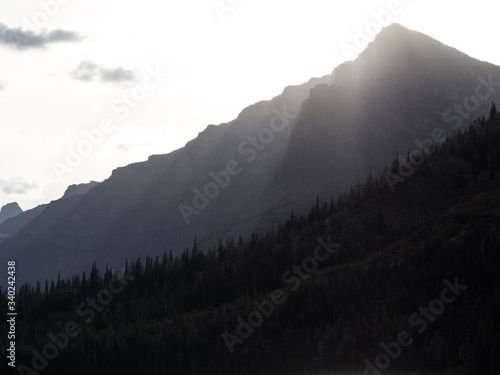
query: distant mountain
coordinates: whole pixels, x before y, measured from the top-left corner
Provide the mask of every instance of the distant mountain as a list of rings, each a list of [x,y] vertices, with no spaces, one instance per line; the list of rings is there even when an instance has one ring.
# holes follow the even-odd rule
[[[4,222],[6,220],[12,217],[14,217],[18,215],[23,212],[23,211],[16,202],[15,202],[4,205],[1,209],[0,212],[0,224]]]
[[[18,215],[10,218],[6,220],[0,224],[0,243],[6,239],[16,234],[23,228],[28,224],[35,218],[43,212],[47,205],[46,204],[40,205],[32,209],[25,211]]]
[[[177,255],[197,237],[199,246],[204,249],[217,243],[218,238],[268,230],[294,210],[298,213],[308,208],[318,196],[327,199],[355,186],[369,175],[381,172],[398,154],[405,158],[414,151],[425,150],[459,128],[463,129],[478,116],[488,112],[491,100],[499,100],[500,68],[472,58],[429,37],[396,24],[384,29],[356,60],[342,64],[330,75],[313,79],[302,85],[288,87],[274,99],[257,103],[243,110],[234,121],[216,126],[210,125],[184,147],[169,154],[152,156],[146,161],[114,170],[111,177],[84,194],[53,202],[14,237],[0,245],[0,260],[14,255],[25,264],[20,278],[34,280],[57,276],[58,270],[65,277],[85,269],[96,260],[101,266],[106,262],[113,266],[122,265],[123,259],[156,254],[171,248]]]
[[[15,235],[16,234],[27,225],[44,211],[48,204],[44,204],[23,212],[21,211],[21,213],[6,220],[0,224],[0,243],[6,239]],[[90,189],[98,184],[98,182],[92,181],[91,182],[74,185],[70,185],[66,190],[64,194],[60,199],[66,199],[76,195],[82,195],[87,193]]]

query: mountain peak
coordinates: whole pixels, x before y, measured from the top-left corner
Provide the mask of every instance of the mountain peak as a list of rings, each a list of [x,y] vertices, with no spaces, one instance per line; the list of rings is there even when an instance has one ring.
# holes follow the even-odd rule
[[[375,40],[379,39],[390,38],[402,40],[407,39],[412,39],[420,37],[421,38],[423,37],[429,40],[433,40],[441,44],[441,43],[429,36],[425,34],[408,28],[398,23],[394,23],[390,25],[383,28],[376,36]]]
[[[427,35],[407,28],[399,24],[395,23],[383,28],[371,43],[366,48],[355,61],[358,68],[364,70],[371,70],[374,65],[384,66],[390,69],[397,67],[406,69],[408,71],[426,71],[434,73],[436,78],[444,79],[443,74],[450,79],[452,70],[461,71],[465,71],[469,69],[474,60],[470,56]]]
[[[431,45],[439,44],[440,46],[444,46],[443,44],[432,38],[424,34],[409,29],[399,24],[395,23],[382,29],[376,37],[373,42],[369,43],[367,47],[360,57],[367,55],[380,54],[384,54],[388,57],[393,58],[411,52],[417,53],[427,49]]]
[[[393,23],[383,28],[379,34],[379,35],[383,33],[394,33],[394,32],[398,33],[405,32],[418,33],[418,32],[411,30],[402,25],[398,23]]]

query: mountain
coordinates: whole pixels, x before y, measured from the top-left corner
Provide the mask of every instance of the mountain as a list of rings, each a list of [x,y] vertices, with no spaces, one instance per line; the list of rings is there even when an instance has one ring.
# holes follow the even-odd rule
[[[196,238],[201,249],[215,245],[219,238],[264,231],[288,216],[293,208],[297,214],[309,208],[317,196],[327,199],[353,187],[370,175],[380,173],[398,155],[405,158],[444,140],[446,135],[465,128],[480,115],[488,112],[491,100],[499,100],[499,67],[472,58],[427,36],[395,24],[384,29],[357,59],[338,66],[331,75],[313,79],[303,85],[287,87],[282,94],[268,101],[259,102],[243,110],[235,120],[218,126],[210,125],[184,147],[169,154],[152,156],[146,161],[114,170],[111,177],[85,194],[53,202],[14,237],[0,245],[0,261],[15,255],[24,265],[19,274],[21,281],[56,277],[59,270],[63,278],[85,269],[95,261],[101,266],[107,262],[116,268],[124,259],[157,254],[170,248],[177,255]]]
[[[219,242],[218,246],[203,254],[195,241],[177,258],[167,252],[143,259],[130,259],[121,275],[106,268],[89,267],[85,275],[73,275],[71,279],[20,287],[17,302],[16,358],[19,364],[18,373],[31,373],[44,370],[51,374],[198,374],[380,374],[387,370],[394,374],[500,374],[500,368],[500,187],[500,113],[490,121],[481,120],[435,147],[407,180],[392,193],[382,174],[374,175],[359,186],[329,201],[317,200],[304,215],[291,214],[271,231]],[[7,311],[7,292],[0,295],[0,305]],[[0,351],[7,351],[11,343],[0,339]],[[9,324],[5,315],[0,331],[8,332]],[[52,356],[55,344],[61,349],[58,356]],[[6,356],[0,359],[0,365],[8,366]]]
[[[23,212],[0,223],[0,243],[4,240],[15,235],[44,211],[48,204],[43,204],[31,209]],[[72,196],[86,194],[90,189],[98,184],[98,182],[92,181],[91,182],[74,185],[70,185],[66,190],[64,194],[60,199],[64,199],[72,197]]]
[[[10,218],[6,220],[0,224],[0,243],[6,239],[16,234],[23,228],[28,224],[35,218],[43,212],[47,205],[43,204],[38,206],[34,208],[23,212],[16,216]]]
[[[12,217],[14,217],[18,215],[23,212],[23,211],[16,202],[15,202],[4,205],[1,209],[0,212],[0,224],[4,222],[6,220]]]
[[[369,175],[378,173],[388,166],[398,154],[405,158],[408,152],[426,150],[434,143],[438,143],[458,129],[463,129],[479,116],[488,113],[491,101],[499,99],[500,73],[499,67],[474,59],[423,34],[409,30],[398,24],[393,24],[383,30],[355,61],[342,64],[334,70],[330,83],[319,84],[312,89],[291,127],[290,135],[279,164],[273,167],[271,181],[267,183],[266,193],[260,201],[239,217],[237,222],[210,239],[213,244],[218,237],[235,236],[258,229],[266,230],[294,209],[299,212],[309,207],[316,195],[328,198],[357,185]],[[270,170],[269,161],[265,160],[258,168]]]
[[[41,215],[31,222],[14,237],[0,245],[0,258],[16,258],[25,262],[25,268],[20,269],[18,276],[20,280],[33,280],[49,277],[55,278],[60,270],[63,277],[83,269],[96,260],[100,265],[108,261],[110,265],[122,264],[123,259],[141,254],[154,254],[172,246],[177,253],[196,236],[201,239],[230,225],[236,220],[240,213],[248,210],[264,195],[266,187],[263,183],[262,162],[258,161],[245,167],[245,172],[233,179],[228,187],[202,211],[187,224],[178,208],[180,204],[192,205],[195,188],[203,190],[203,186],[213,180],[208,173],[227,169],[229,161],[239,158],[238,145],[245,142],[262,128],[269,126],[272,119],[276,117],[274,110],[282,117],[290,113],[298,113],[301,104],[307,97],[311,88],[330,79],[326,77],[312,79],[303,85],[287,87],[282,94],[270,101],[262,101],[246,109],[231,123],[208,127],[183,148],[166,155],[153,155],[145,162],[134,164],[114,170],[110,178],[93,188],[86,194],[52,202],[46,208]],[[272,152],[265,156],[276,166],[289,133],[289,128],[277,133]],[[214,221],[214,213],[222,212],[227,205],[234,207],[223,214]],[[248,152],[249,146],[245,143],[242,152]]]

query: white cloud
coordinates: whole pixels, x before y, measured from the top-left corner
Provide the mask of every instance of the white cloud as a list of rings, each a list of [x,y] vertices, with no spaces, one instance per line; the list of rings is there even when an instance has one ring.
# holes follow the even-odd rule
[[[18,50],[39,49],[53,43],[66,42],[76,42],[81,40],[83,38],[77,33],[72,31],[57,29],[50,31],[43,31],[36,33],[37,32],[23,30],[22,28],[10,27],[3,23],[0,23],[0,43],[7,46]]]
[[[128,70],[121,67],[111,68],[104,67],[91,61],[82,61],[76,69],[70,72],[70,76],[76,80],[88,82],[98,79],[104,83],[116,83],[131,82],[136,79],[136,75],[132,70]]]
[[[31,181],[27,181],[21,177],[15,177],[17,178],[5,179],[0,179],[0,193],[7,195],[24,195],[40,189],[37,183]]]

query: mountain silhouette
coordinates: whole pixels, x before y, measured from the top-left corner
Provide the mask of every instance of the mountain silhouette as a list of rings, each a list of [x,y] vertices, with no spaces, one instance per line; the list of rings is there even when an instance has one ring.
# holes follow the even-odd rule
[[[415,151],[425,151],[459,129],[464,129],[478,116],[487,112],[492,101],[499,99],[500,67],[474,59],[425,35],[394,24],[384,29],[356,60],[341,64],[329,75],[311,80],[301,85],[288,87],[277,97],[245,108],[234,121],[216,126],[210,125],[184,147],[168,154],[151,156],[147,161],[116,169],[108,179],[93,188],[87,193],[52,202],[13,237],[0,244],[0,260],[16,258],[20,264],[18,278],[24,282],[56,277],[60,270],[62,278],[87,269],[94,263],[119,267],[125,259],[155,255],[171,248],[176,256],[196,238],[200,247],[205,249],[216,244],[219,238],[266,231],[289,215],[291,210],[298,212],[308,209],[318,196],[324,199],[335,197],[362,182],[371,174],[378,174],[398,156],[405,158]]]

